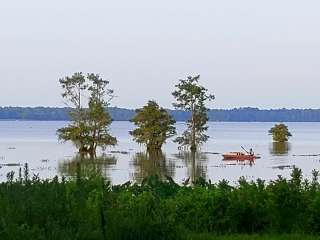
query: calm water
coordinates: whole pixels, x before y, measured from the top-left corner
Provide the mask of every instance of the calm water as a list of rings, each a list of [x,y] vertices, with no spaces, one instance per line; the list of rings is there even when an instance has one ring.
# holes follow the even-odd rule
[[[290,145],[275,145],[271,143],[271,137],[266,133],[275,123],[209,123],[209,131],[210,139],[195,157],[186,152],[179,152],[176,145],[170,140],[164,147],[162,154],[150,156],[145,153],[143,146],[134,143],[128,133],[134,126],[129,122],[114,122],[111,127],[111,131],[118,139],[119,143],[116,147],[107,149],[104,153],[104,158],[96,161],[81,161],[82,167],[98,166],[102,171],[114,184],[123,183],[129,180],[141,181],[143,177],[153,174],[157,174],[163,176],[167,175],[173,177],[178,183],[189,177],[194,178],[200,176],[215,182],[225,179],[235,183],[242,175],[250,180],[260,178],[268,180],[274,179],[279,175],[286,177],[290,175],[291,170],[294,165],[302,169],[306,178],[310,178],[312,170],[320,168],[320,156],[296,156],[301,155],[320,154],[320,123],[288,123],[289,128],[293,135],[290,141]],[[64,122],[11,121],[0,121],[0,161],[1,165],[0,172],[0,180],[5,180],[7,172],[14,171],[18,173],[20,166],[15,165],[29,163],[31,174],[38,174],[43,178],[54,177],[55,175],[74,176],[77,163],[75,156],[76,151],[70,143],[59,143],[55,131],[68,123]],[[222,161],[221,153],[231,151],[241,151],[241,146],[254,149],[261,157],[254,162],[230,162]],[[184,127],[184,123],[178,123],[177,128],[180,132]]]

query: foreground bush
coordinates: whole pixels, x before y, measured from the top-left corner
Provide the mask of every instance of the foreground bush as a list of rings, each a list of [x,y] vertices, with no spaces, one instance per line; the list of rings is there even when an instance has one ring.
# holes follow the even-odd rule
[[[255,234],[247,235],[243,234],[239,235],[223,235],[201,234],[192,234],[186,239],[191,240],[319,240],[320,238],[319,236],[304,235],[298,234],[268,235],[259,235]]]
[[[40,180],[36,175],[30,180],[26,167],[24,176],[14,180],[12,173],[8,175],[8,181],[0,184],[0,239],[189,239],[214,239],[214,235],[249,234],[253,236],[260,236],[255,234],[311,234],[316,235],[320,233],[320,187],[316,171],[312,181],[302,180],[302,175],[300,169],[294,169],[290,180],[280,178],[268,184],[263,181],[249,182],[240,178],[238,186],[234,187],[223,181],[217,184],[212,184],[200,179],[191,187],[179,186],[170,179],[162,181],[156,176],[145,179],[141,185],[127,183],[119,186],[112,186],[98,174],[92,174],[88,177],[81,177],[79,173],[77,178],[68,180],[55,178],[51,180]],[[234,239],[229,236],[224,239]]]

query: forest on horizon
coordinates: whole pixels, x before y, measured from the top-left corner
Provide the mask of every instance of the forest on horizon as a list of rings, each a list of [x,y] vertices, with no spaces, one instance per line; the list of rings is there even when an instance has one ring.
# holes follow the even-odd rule
[[[320,122],[320,109],[272,109],[268,110],[256,108],[246,107],[245,108],[223,109],[211,109],[208,113],[209,121],[232,122]],[[28,120],[51,121],[65,121],[69,120],[68,111],[69,113],[69,108],[45,107],[0,107],[0,120]],[[116,107],[110,107],[109,111],[114,121],[128,121],[132,119],[136,110]],[[168,110],[172,115],[176,121],[185,121],[190,116],[188,112],[177,110]]]

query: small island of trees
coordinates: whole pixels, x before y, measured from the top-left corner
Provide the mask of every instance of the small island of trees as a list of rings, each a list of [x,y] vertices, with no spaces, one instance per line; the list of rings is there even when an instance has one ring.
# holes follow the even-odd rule
[[[283,143],[288,142],[288,140],[292,135],[289,131],[287,126],[285,124],[281,123],[279,124],[277,124],[269,130],[269,135],[272,135],[273,141],[279,143]]]

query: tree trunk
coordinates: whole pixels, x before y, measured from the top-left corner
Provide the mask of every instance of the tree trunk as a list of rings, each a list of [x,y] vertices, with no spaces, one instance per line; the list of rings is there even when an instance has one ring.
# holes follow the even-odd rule
[[[193,151],[192,149],[191,154],[191,165],[192,163],[191,170],[191,186],[193,186],[196,180],[196,151]]]
[[[96,158],[96,147],[93,145],[92,144],[88,150],[88,152],[90,156],[90,158]]]
[[[192,151],[196,151],[197,148],[196,143],[196,134],[195,119],[195,113],[193,105],[192,108],[192,123],[191,136],[192,134],[191,139],[191,143],[190,150]]]

